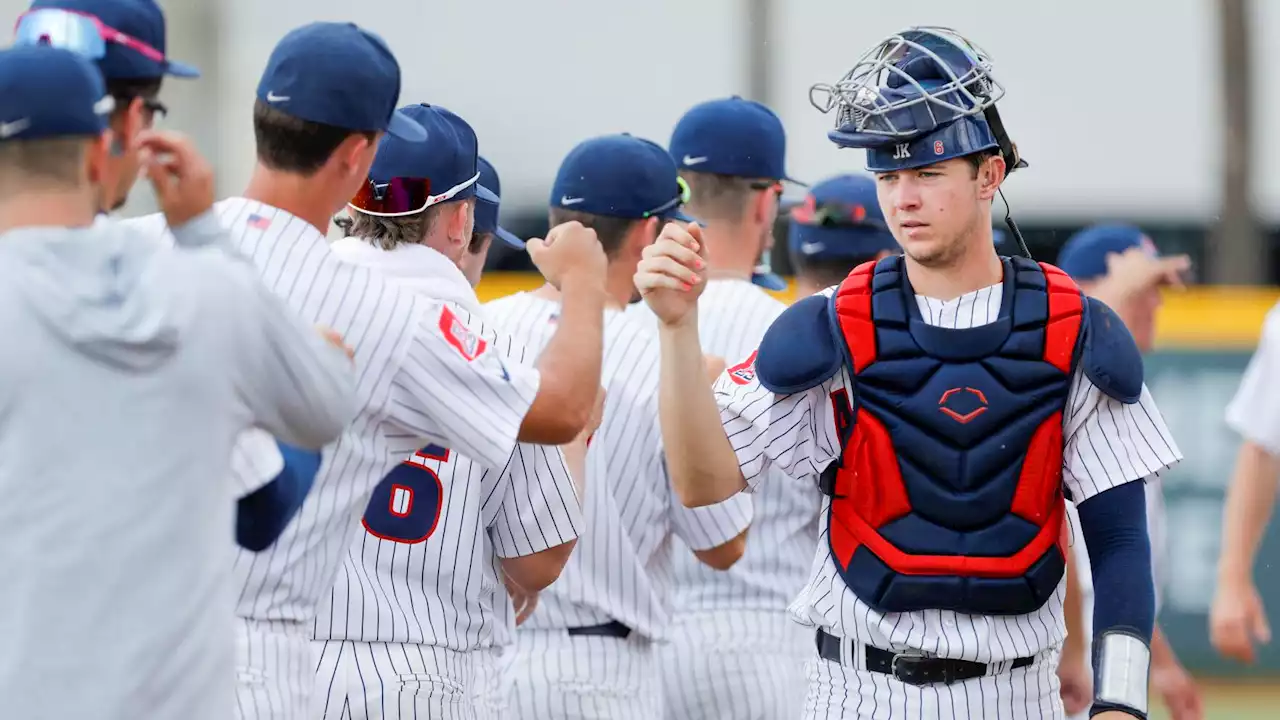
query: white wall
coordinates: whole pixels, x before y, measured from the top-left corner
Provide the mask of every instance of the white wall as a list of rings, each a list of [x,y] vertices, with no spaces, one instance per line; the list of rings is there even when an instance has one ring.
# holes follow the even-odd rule
[[[192,132],[217,161],[223,193],[238,191],[248,175],[253,159],[250,111],[259,74],[273,45],[288,29],[313,19],[355,20],[384,35],[400,59],[405,77],[402,103],[431,101],[458,111],[477,127],[483,152],[499,167],[509,208],[541,208],[558,162],[573,144],[591,135],[625,130],[665,143],[678,114],[700,100],[746,90],[746,0],[494,0],[460,3],[437,0],[385,0],[362,11],[353,0],[223,0],[208,3],[162,0],[170,15],[172,55],[204,64],[208,77],[193,83],[172,83],[165,93],[177,108],[171,124]],[[1122,214],[1205,220],[1217,212],[1221,121],[1215,0],[916,0],[894,3],[847,0],[775,0],[773,104],[789,127],[791,173],[808,180],[862,167],[861,152],[838,150],[824,138],[833,121],[808,105],[809,86],[838,79],[862,51],[890,32],[912,24],[948,24],[968,34],[995,57],[997,76],[1008,90],[1001,114],[1032,167],[1012,178],[1006,193],[1020,217],[1113,216]],[[1280,91],[1267,70],[1280,62],[1280,3],[1255,0],[1258,205],[1265,217],[1280,221],[1280,146],[1267,130],[1280,124]],[[19,0],[0,0],[0,11],[10,17],[27,4]]]

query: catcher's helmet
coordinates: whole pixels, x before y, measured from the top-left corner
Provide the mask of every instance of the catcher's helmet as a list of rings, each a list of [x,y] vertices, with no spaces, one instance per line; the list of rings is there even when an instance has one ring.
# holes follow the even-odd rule
[[[997,147],[1005,157],[1009,171],[1027,164],[1018,157],[1016,147],[1007,137],[994,105],[1004,94],[1004,89],[992,76],[989,55],[953,30],[937,27],[913,27],[885,39],[866,54],[835,85],[817,84],[810,89],[810,101],[824,113],[837,108],[836,128],[827,135],[840,147],[866,149],[868,171],[881,172],[919,167]]]

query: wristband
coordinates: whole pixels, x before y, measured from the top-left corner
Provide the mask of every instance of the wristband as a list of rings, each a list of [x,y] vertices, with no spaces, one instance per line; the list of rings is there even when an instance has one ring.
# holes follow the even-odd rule
[[[1148,711],[1148,689],[1150,662],[1150,650],[1147,642],[1136,634],[1125,630],[1108,630],[1095,638],[1095,702],[1092,715],[1106,709],[1122,710],[1146,719]]]

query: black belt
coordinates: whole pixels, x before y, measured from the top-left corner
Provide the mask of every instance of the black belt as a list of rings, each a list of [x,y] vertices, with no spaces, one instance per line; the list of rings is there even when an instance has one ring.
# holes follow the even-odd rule
[[[906,684],[921,686],[939,683],[950,684],[985,676],[988,669],[988,664],[972,661],[898,654],[888,650],[866,646],[865,651],[866,670],[892,676]],[[820,629],[816,633],[817,650],[821,658],[837,663],[841,662],[841,639]],[[1020,657],[1011,661],[1010,669],[1031,666],[1034,660],[1030,657]]]
[[[631,628],[616,620],[603,624],[591,626],[567,628],[567,633],[571,636],[597,636],[624,639],[628,638],[632,632]]]

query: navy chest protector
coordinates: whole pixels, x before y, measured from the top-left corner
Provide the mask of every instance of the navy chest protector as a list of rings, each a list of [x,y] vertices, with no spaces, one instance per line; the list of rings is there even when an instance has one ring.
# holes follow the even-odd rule
[[[1001,312],[996,322],[964,329],[933,326],[924,321],[898,256],[855,268],[831,298],[811,297],[794,304],[769,330],[756,356],[756,372],[765,388],[786,395],[816,387],[846,367],[852,393],[837,382],[831,395],[842,451],[819,482],[831,499],[828,533],[830,552],[843,579],[862,601],[883,613],[941,609],[984,615],[1022,614],[1037,610],[1055,592],[1065,568],[1063,465],[1063,420],[1077,366],[1106,394],[1124,403],[1137,403],[1142,389],[1142,359],[1127,329],[1105,305],[1085,297],[1071,279],[1055,267],[1020,258],[1005,258]]]

